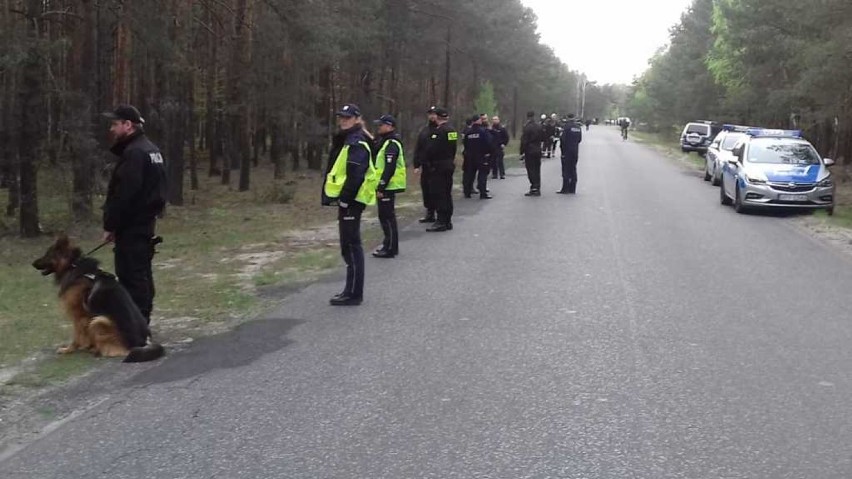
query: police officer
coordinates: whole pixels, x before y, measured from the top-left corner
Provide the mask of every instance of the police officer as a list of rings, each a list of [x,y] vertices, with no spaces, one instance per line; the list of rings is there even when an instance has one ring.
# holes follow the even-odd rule
[[[509,142],[509,136],[507,131],[501,124],[499,116],[493,116],[490,129],[492,141],[494,148],[494,156],[491,162],[492,179],[497,179],[499,174],[499,179],[505,179],[504,149]]]
[[[568,121],[563,132],[561,139],[561,157],[563,184],[561,190],[556,193],[561,194],[575,194],[577,185],[577,166],[579,155],[579,145],[582,141],[583,124],[576,119],[574,114],[568,114]]]
[[[520,144],[520,151],[521,157],[525,164],[530,184],[530,191],[524,196],[540,196],[541,178],[541,165],[542,153],[541,146],[544,139],[543,130],[541,126],[535,119],[535,113],[531,111],[527,113],[527,122],[524,126]]]
[[[114,242],[115,271],[121,284],[128,292],[149,324],[152,311],[155,292],[152,270],[156,219],[164,211],[167,195],[167,177],[163,158],[159,150],[146,136],[143,129],[144,121],[139,111],[131,105],[123,105],[103,115],[111,121],[110,132],[113,143],[110,151],[120,158],[112,173],[103,210],[103,242]]]
[[[489,134],[482,122],[481,116],[473,116],[471,120],[471,125],[464,137],[463,191],[465,198],[471,198],[475,178],[477,182],[480,199],[492,199],[487,190],[487,178],[490,167],[488,162],[492,152],[492,146]]]
[[[330,300],[330,304],[336,306],[349,306],[360,305],[363,300],[364,278],[364,256],[360,233],[360,220],[365,207],[376,203],[377,177],[373,166],[369,139],[365,134],[358,105],[346,104],[336,114],[339,132],[334,136],[330,153],[323,192],[323,205],[330,206],[338,205],[338,220],[341,254],[347,266],[346,279],[344,290]]]
[[[448,124],[449,118],[449,112],[442,108],[436,108],[436,122],[437,126],[431,135],[425,153],[425,164],[428,165],[430,181],[429,186],[431,197],[437,213],[437,221],[425,231],[432,232],[445,232],[453,229],[452,221],[453,207],[452,193],[453,175],[455,168],[455,156],[457,151],[458,133],[453,127]]]
[[[384,238],[381,248],[374,252],[373,256],[379,258],[392,258],[399,254],[399,242],[397,221],[395,213],[395,198],[397,194],[405,191],[406,185],[406,166],[402,142],[396,130],[396,119],[390,115],[384,115],[374,122],[378,125],[378,136],[375,148],[377,152],[375,163],[379,181],[377,189],[378,217],[384,234]]]
[[[418,222],[433,224],[436,220],[436,214],[435,207],[432,203],[433,196],[429,190],[430,181],[429,178],[429,172],[430,168],[425,164],[426,158],[425,152],[431,139],[432,134],[437,127],[437,123],[436,106],[431,106],[427,112],[428,123],[419,132],[413,158],[413,164],[415,173],[420,175],[420,183],[423,201],[424,206],[426,210],[426,215]]]

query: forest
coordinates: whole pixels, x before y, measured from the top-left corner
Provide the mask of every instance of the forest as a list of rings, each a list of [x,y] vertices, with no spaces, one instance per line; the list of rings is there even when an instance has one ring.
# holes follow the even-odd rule
[[[849,66],[852,61],[852,2],[845,0],[798,1],[793,0],[695,0],[671,32],[670,43],[651,60],[649,69],[635,81],[626,107],[628,114],[641,124],[654,131],[673,135],[686,122],[694,120],[715,120],[740,124],[804,130],[806,137],[825,155],[843,162],[852,158],[852,79]]]
[[[332,131],[335,104],[357,103],[369,118],[390,112],[398,117],[404,137],[411,141],[424,122],[424,110],[435,103],[451,109],[456,124],[485,105],[491,106],[513,133],[517,132],[526,111],[577,113],[584,98],[586,117],[603,117],[612,107],[617,87],[596,84],[558,59],[538,38],[535,14],[518,0],[119,0],[0,0],[0,186],[8,197],[0,224],[7,233],[31,238],[40,235],[39,200],[67,190],[69,222],[97,222],[110,157],[102,113],[123,102],[137,105],[146,120],[146,131],[164,152],[170,179],[169,203],[179,206],[185,201],[185,191],[198,188],[200,174],[216,178],[236,191],[249,191],[257,165],[271,165],[274,178],[285,178],[291,170],[321,170]],[[42,192],[42,177],[64,171],[67,180]]]

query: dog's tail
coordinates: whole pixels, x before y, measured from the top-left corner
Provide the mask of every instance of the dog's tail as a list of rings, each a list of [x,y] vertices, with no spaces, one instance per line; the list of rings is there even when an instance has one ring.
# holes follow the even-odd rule
[[[131,348],[129,353],[122,362],[128,363],[132,363],[152,361],[160,358],[165,355],[165,350],[162,345],[155,343],[150,343],[141,347]]]

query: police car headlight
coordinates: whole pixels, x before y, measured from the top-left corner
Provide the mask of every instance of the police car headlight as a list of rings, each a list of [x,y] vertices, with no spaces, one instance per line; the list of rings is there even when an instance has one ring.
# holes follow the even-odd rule
[[[818,183],[819,188],[820,187],[833,187],[834,185],[833,181],[832,181],[831,177],[827,177]]]
[[[757,184],[764,184],[766,183],[766,179],[753,176],[754,175],[746,175],[746,179],[748,183]]]

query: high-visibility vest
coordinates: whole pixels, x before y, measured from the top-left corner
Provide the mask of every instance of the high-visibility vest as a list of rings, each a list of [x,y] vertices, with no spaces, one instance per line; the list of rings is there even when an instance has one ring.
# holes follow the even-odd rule
[[[339,198],[347,177],[347,164],[350,145],[347,145],[342,148],[326,178],[324,189],[327,197],[334,199]],[[368,166],[365,178],[357,193],[355,200],[365,205],[372,205],[376,203],[376,190],[380,177],[377,173],[372,156],[370,146],[364,141],[359,141],[358,144],[364,147],[368,153]]]
[[[376,158],[376,170],[380,181],[386,166],[385,154],[388,147],[391,142],[395,143],[398,149],[399,154],[396,160],[396,169],[388,184],[385,188],[386,191],[401,191],[405,190],[407,185],[406,176],[406,165],[404,157],[403,148],[401,142],[395,139],[385,141]]]

